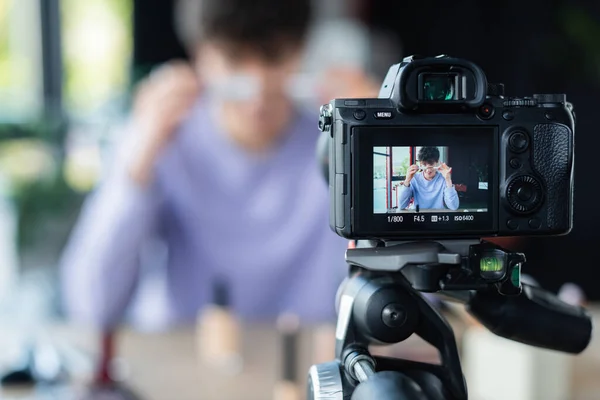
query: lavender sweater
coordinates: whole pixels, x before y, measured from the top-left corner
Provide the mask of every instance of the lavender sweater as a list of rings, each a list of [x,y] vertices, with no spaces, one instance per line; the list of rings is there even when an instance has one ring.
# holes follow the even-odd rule
[[[408,187],[401,185],[399,196],[399,208],[404,209],[408,206],[410,199],[414,197],[414,206],[418,205],[420,209],[442,209],[447,208],[451,210],[455,210],[459,208],[459,199],[457,191],[454,187],[446,188],[446,182],[442,174],[438,172],[432,180],[427,180],[422,173],[415,174]]]
[[[65,310],[71,318],[105,329],[121,323],[127,312],[135,323],[164,327],[193,321],[204,305],[211,301],[214,279],[224,280],[229,285],[231,306],[242,318],[254,320],[270,319],[285,311],[295,312],[307,322],[333,321],[335,293],[347,270],[344,259],[347,242],[331,231],[328,225],[328,189],[315,158],[315,146],[318,135],[315,116],[298,114],[279,147],[268,156],[259,158],[242,150],[217,128],[205,103],[200,99],[193,111],[158,161],[153,185],[145,190],[136,186],[126,177],[120,156],[112,163],[114,167],[86,202],[63,256],[61,266]]]

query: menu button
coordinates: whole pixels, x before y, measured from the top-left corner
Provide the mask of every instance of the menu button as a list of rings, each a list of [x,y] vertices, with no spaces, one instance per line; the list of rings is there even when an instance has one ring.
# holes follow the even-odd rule
[[[392,112],[390,111],[377,111],[374,116],[375,116],[376,119],[391,119],[392,117]]]

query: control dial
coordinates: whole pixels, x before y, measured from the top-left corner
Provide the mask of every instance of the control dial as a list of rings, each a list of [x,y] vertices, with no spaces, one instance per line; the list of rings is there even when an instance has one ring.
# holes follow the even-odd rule
[[[508,185],[506,191],[506,196],[509,205],[512,210],[520,214],[527,214],[536,210],[542,202],[543,198],[543,187],[538,179],[529,175],[524,175],[513,178]]]
[[[502,104],[506,107],[535,107],[537,104],[537,100],[533,98],[510,98],[512,99],[505,100]]]

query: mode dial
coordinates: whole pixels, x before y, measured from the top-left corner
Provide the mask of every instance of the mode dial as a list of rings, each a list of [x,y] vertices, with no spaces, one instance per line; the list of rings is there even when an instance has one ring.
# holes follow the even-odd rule
[[[562,103],[562,104],[566,103],[566,94],[535,94],[534,93],[533,98],[537,100],[538,103],[549,103],[547,104],[556,103]]]

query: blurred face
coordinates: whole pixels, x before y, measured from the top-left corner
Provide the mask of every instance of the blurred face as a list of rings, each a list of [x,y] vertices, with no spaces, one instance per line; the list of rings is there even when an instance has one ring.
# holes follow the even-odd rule
[[[420,169],[423,173],[425,178],[429,180],[433,179],[435,176],[439,167],[439,162],[432,162],[422,161],[420,164]]]
[[[217,106],[219,121],[227,134],[248,150],[263,150],[269,148],[282,136],[291,120],[293,113],[292,103],[287,94],[287,86],[299,67],[302,51],[291,51],[276,62],[268,62],[250,51],[233,56],[215,44],[207,43],[201,46],[197,59],[196,66],[204,88],[211,102]]]

